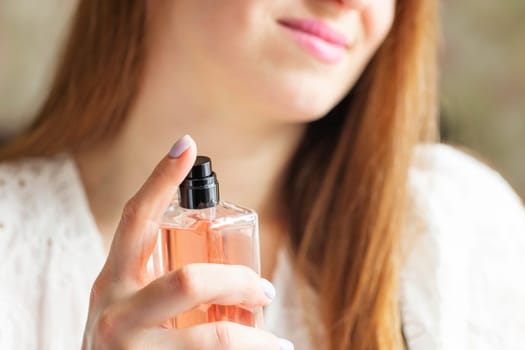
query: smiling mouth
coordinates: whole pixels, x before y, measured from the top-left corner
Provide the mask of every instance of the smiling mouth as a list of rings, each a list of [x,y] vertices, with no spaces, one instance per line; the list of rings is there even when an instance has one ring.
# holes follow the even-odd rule
[[[333,29],[323,22],[316,19],[283,19],[278,22],[301,48],[305,50],[323,63],[335,64],[341,61],[345,56],[350,46],[350,41],[345,35]]]
[[[284,26],[293,30],[297,30],[317,37],[329,43],[340,46],[345,47],[349,47],[349,41],[347,37],[343,34],[333,29],[322,21],[314,19],[284,19],[277,22],[283,26]]]

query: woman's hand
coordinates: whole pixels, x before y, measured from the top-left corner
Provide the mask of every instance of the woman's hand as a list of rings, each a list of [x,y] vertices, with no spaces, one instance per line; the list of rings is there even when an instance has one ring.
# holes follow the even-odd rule
[[[192,167],[196,156],[196,145],[189,136],[185,136],[175,144],[169,155],[163,159],[137,194],[127,203],[113,241],[107,261],[92,287],[89,314],[83,341],[83,350],[156,349],[198,350],[235,349],[267,350],[294,349],[292,344],[265,331],[228,322],[209,323],[184,329],[170,329],[160,326],[166,321],[201,304],[244,305],[248,307],[262,306],[269,303],[274,294],[273,288],[269,282],[261,279],[253,270],[241,266],[202,264],[188,265],[179,270],[167,274],[150,283],[146,274],[146,264],[155,242],[159,221],[179,185]]]

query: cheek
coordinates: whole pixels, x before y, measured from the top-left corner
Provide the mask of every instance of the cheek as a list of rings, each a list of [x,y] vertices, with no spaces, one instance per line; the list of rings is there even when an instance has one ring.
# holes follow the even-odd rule
[[[196,0],[192,1],[174,1],[171,9],[172,25],[175,26],[180,33],[179,37],[185,38],[189,41],[195,41],[206,42],[212,46],[227,45],[241,35],[246,28],[250,17],[250,11],[253,6],[253,0],[243,0],[241,5],[237,0]]]
[[[374,0],[362,11],[362,18],[365,35],[365,40],[369,42],[371,47],[376,47],[380,45],[387,35],[393,23],[395,12],[395,0]]]
[[[257,1],[249,0],[223,0],[219,1],[215,0],[210,1],[206,0],[192,0],[197,2],[202,1],[210,4],[204,7],[199,6],[204,13],[199,14],[196,18],[193,24],[196,35],[192,38],[200,47],[201,54],[217,60],[214,64],[236,64],[238,61],[247,58],[240,56],[255,50],[258,42],[258,36],[257,27],[253,22],[264,16],[257,16],[257,7],[253,4]]]
[[[239,0],[193,0],[201,3],[197,6],[193,6],[199,10],[195,15],[196,21],[202,32],[206,34],[212,40],[219,39],[230,42],[243,35],[249,29],[254,17],[257,17],[258,8],[257,4],[261,0],[244,0],[240,3]]]

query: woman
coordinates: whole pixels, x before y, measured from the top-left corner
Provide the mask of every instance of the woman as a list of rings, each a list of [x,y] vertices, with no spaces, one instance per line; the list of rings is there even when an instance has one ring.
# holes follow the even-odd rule
[[[497,175],[470,158],[445,146],[415,145],[434,140],[436,119],[435,72],[436,1],[402,0],[367,1],[335,0],[167,1],[81,0],[53,87],[32,128],[2,148],[2,187],[2,297],[6,311],[0,317],[5,334],[0,336],[2,348],[72,349],[81,345],[83,349],[292,349],[292,339],[297,349],[368,349],[519,348],[524,313],[515,311],[523,306],[524,284],[508,274],[523,269],[525,215],[520,201]],[[261,220],[262,276],[273,281],[277,290],[250,270],[233,266],[193,265],[146,284],[143,270],[154,243],[157,220],[196,158],[196,139],[201,153],[211,156],[220,178],[223,198],[258,210]],[[266,331],[228,323],[214,323],[181,330],[160,329],[162,321],[208,301],[227,304],[266,305]],[[137,194],[133,195],[166,150],[170,150]],[[175,135],[186,135],[170,147]]]

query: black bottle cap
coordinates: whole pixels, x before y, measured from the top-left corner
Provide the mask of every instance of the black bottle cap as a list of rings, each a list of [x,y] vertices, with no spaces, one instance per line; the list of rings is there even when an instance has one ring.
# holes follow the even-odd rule
[[[211,158],[204,156],[198,156],[194,165],[185,179],[179,187],[180,191],[180,206],[187,209],[203,209],[213,207],[217,205],[219,201],[219,190],[216,175],[212,170]]]

